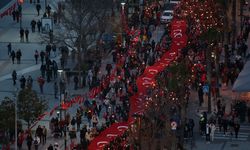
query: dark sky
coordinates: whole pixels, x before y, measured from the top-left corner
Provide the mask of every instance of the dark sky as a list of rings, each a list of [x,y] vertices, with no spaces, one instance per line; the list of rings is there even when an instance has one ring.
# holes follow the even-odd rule
[[[10,2],[13,0],[0,0],[0,10],[2,8]]]

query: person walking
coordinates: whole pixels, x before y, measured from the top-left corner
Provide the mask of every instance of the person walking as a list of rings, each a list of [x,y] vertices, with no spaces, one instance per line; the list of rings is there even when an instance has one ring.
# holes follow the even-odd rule
[[[10,42],[7,46],[8,50],[8,54],[10,57],[10,55],[12,51],[12,46]]]
[[[26,80],[24,76],[22,75],[19,81],[20,81],[20,85],[21,89],[24,89],[25,88]]]
[[[238,138],[238,133],[240,128],[240,124],[238,122],[234,124],[235,138]]]
[[[189,131],[189,137],[193,137],[193,131],[195,124],[194,125],[194,120],[193,119],[189,119],[188,125]]]
[[[41,64],[40,71],[41,71],[41,75],[44,79],[45,78],[46,66],[45,64]]]
[[[210,126],[211,131],[210,135],[211,141],[214,141],[214,136],[216,128],[215,124],[213,123],[211,123]]]
[[[37,15],[39,16],[40,14],[41,6],[38,2],[38,4],[36,4]]]
[[[49,44],[47,44],[45,50],[46,48],[46,52],[50,58],[50,53],[52,49],[51,45]]]
[[[224,115],[222,120],[223,130],[225,136],[227,133],[228,123],[228,119],[227,121],[226,115]]]
[[[24,29],[22,27],[20,30],[20,42],[24,42]]]
[[[57,47],[56,49],[56,44],[53,44],[52,46],[52,50],[54,54],[54,57],[56,57],[56,51]]]
[[[45,81],[45,79],[41,76],[37,78],[39,79],[37,80],[39,85],[41,94],[43,94],[43,89]]]
[[[26,138],[26,142],[28,149],[29,150],[31,150],[32,143],[33,139],[31,133],[29,133]]]
[[[210,141],[210,137],[211,129],[209,124],[207,122],[206,127],[206,143],[208,143],[209,145]]]
[[[35,31],[36,24],[37,24],[35,20],[33,19],[30,24],[31,25],[32,33],[36,32]]]
[[[10,55],[10,56],[12,60],[13,65],[15,60],[16,55],[15,51],[13,49]]]
[[[50,5],[47,5],[46,7],[46,11],[49,17],[50,15],[51,17],[51,9]]]
[[[45,54],[46,53],[42,50],[40,53],[41,63],[44,64]]]
[[[20,49],[18,49],[15,56],[16,56],[17,62],[17,64],[20,64],[21,63],[21,59],[22,53]]]
[[[17,74],[15,70],[13,70],[12,75],[13,84],[15,87],[16,84]]]
[[[40,20],[38,20],[37,23],[38,32],[42,31],[41,30],[41,28],[42,24]]]
[[[29,31],[28,28],[26,28],[25,33],[26,42],[29,42],[29,37],[28,39],[29,35]]]
[[[43,145],[46,144],[47,132],[47,130],[45,126],[43,126],[42,131],[42,141]]]
[[[38,59],[39,55],[38,51],[36,50],[34,55],[36,64],[38,63]]]

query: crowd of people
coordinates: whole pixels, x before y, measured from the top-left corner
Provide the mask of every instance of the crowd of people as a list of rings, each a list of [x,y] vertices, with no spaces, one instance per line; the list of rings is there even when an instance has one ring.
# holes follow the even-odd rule
[[[106,65],[106,73],[102,74],[103,75],[98,74],[101,66],[96,63],[87,71],[86,81],[86,85],[91,89],[97,86],[101,87],[100,93],[93,99],[90,99],[86,94],[84,104],[79,107],[75,115],[72,116],[68,113],[63,119],[59,117],[52,118],[50,122],[50,130],[55,138],[61,137],[65,134],[69,134],[69,135],[73,142],[76,137],[76,131],[80,131],[80,140],[83,147],[87,147],[93,138],[106,128],[116,122],[127,121],[129,110],[129,97],[133,95],[137,91],[136,82],[136,78],[143,73],[145,67],[154,64],[155,61],[158,60],[163,53],[167,45],[161,45],[161,42],[157,43],[153,40],[150,40],[153,30],[149,28],[149,24],[145,24],[143,27],[139,28],[138,25],[131,30],[136,30],[143,36],[143,40],[141,42],[133,41],[135,35],[131,34],[126,36],[126,45],[122,46],[117,42],[112,49],[113,62]],[[41,68],[41,77],[45,78],[45,73],[47,76],[47,82],[49,82],[51,77],[48,72],[44,73]],[[45,63],[41,60],[43,65],[51,65],[49,58]],[[89,121],[84,123],[82,122],[85,117]],[[74,78],[74,82],[78,82],[78,79]],[[136,25],[135,21],[132,25]],[[40,57],[42,58],[40,52]]]
[[[244,122],[247,115],[247,105],[245,101],[241,101],[239,100],[232,103],[229,111],[226,110],[225,100],[218,96],[218,89],[212,91],[212,96],[216,105],[210,118],[208,118],[206,113],[201,114],[199,122],[200,128],[200,132],[202,135],[206,135],[206,141],[209,142],[214,140],[215,131],[217,125],[219,132],[223,132],[224,135],[233,137],[238,138],[238,134],[240,129],[240,122]],[[247,43],[249,32],[249,28],[250,26],[249,21],[246,21],[244,25],[242,34],[237,38],[235,49],[234,47],[230,47],[225,44],[223,48],[225,56],[225,61],[220,63],[219,68],[219,81],[221,84],[222,88],[227,88],[230,82],[232,87],[234,83],[237,78],[238,74],[240,73],[243,68],[244,64],[248,59],[249,55],[247,51],[248,48]],[[203,98],[204,94],[200,86],[198,89],[198,96],[201,104],[203,102]],[[219,88],[220,86],[214,84],[214,87]],[[212,77],[216,77],[215,70]]]
[[[88,144],[106,128],[116,122],[127,121],[129,110],[129,97],[137,92],[136,78],[143,73],[144,69],[158,61],[169,45],[167,39],[163,39],[160,42],[151,40],[153,29],[150,27],[157,24],[158,20],[153,20],[139,28],[137,21],[130,21],[132,30],[138,30],[142,38],[141,42],[133,40],[135,35],[131,34],[125,35],[126,43],[123,47],[119,43],[115,43],[112,48],[113,63],[106,64],[106,73],[99,74],[101,65],[97,63],[92,66],[87,72],[85,81],[90,90],[95,87],[100,86],[101,91],[93,100],[86,94],[84,104],[79,106],[75,115],[71,116],[69,113],[64,116],[64,119],[60,118],[62,116],[53,117],[50,122],[50,130],[55,138],[61,137],[67,133],[73,142],[76,138],[76,132],[80,130],[80,140],[83,148],[87,148]],[[207,141],[213,141],[216,124],[223,128],[224,134],[226,134],[228,126],[235,131],[236,139],[240,128],[239,122],[237,119],[237,111],[232,111],[230,117],[226,114],[220,101],[218,99],[216,116],[208,119],[206,113],[202,115],[199,122],[201,134],[206,135]],[[50,59],[50,51],[53,50],[56,55],[56,45],[47,45],[45,51],[38,52],[36,49],[34,56],[37,65],[39,56],[41,60],[41,65],[40,69],[41,73],[37,80],[40,88],[40,92],[43,93],[43,87],[46,81],[49,82],[53,79],[57,79],[57,73],[58,67],[56,61]],[[229,81],[233,84],[238,74],[243,67],[243,59],[237,58],[228,62],[220,64],[221,79],[227,86]],[[30,134],[26,139],[29,149],[33,144],[37,150],[40,142],[46,143],[47,130],[38,126],[34,139]],[[246,51],[247,47],[243,38],[239,38],[237,53],[243,57],[246,57]],[[20,86],[22,89],[26,87],[32,88],[32,84],[33,80],[30,75],[26,80],[23,75],[20,79]],[[184,135],[189,136],[193,135],[194,122],[191,119],[186,125],[187,131]],[[15,57],[20,64],[21,53],[18,61],[17,52],[12,55],[11,44],[8,44],[8,50],[14,64]],[[191,48],[194,53],[199,54],[196,50],[207,45],[201,42],[200,45],[195,45]],[[39,21],[32,20],[31,24],[32,32],[35,32],[35,26],[36,24],[39,32],[41,31],[38,25]],[[62,79],[59,84],[60,90],[65,93],[66,80]],[[200,102],[202,103],[203,92],[199,86],[196,87],[199,93]],[[13,84],[16,85],[17,75],[15,69],[12,74]],[[54,87],[55,99],[58,94],[58,83],[54,82]],[[79,79],[75,76],[73,80],[75,83],[74,89],[78,89]],[[64,68],[67,54],[61,61],[61,67]],[[21,41],[24,41],[22,37],[27,32],[20,31]],[[36,7],[38,15],[40,15],[40,8],[38,4]],[[47,15],[51,15],[50,8],[47,6]],[[169,34],[167,27],[164,34]],[[233,57],[234,52],[227,54]],[[194,59],[198,64],[201,60]],[[26,35],[26,41],[28,41],[28,35]],[[203,74],[202,70],[200,70],[199,74]],[[84,118],[89,122],[83,122]],[[225,45],[224,49],[229,48]],[[113,142],[119,142],[119,139]],[[230,130],[231,135],[233,130]],[[201,81],[197,81],[199,84]],[[48,149],[52,146],[51,144]]]

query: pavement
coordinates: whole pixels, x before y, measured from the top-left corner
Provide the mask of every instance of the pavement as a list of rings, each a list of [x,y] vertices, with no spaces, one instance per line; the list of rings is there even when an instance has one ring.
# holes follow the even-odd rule
[[[13,98],[13,94],[15,94],[17,88],[19,88],[19,81],[16,86],[12,86],[11,72],[16,69],[19,79],[22,74],[26,77],[30,74],[34,80],[33,86],[34,90],[39,91],[39,88],[35,80],[40,74],[40,64],[35,64],[34,56],[34,52],[36,49],[40,51],[45,48],[45,44],[43,44],[40,33],[36,32],[34,33],[30,33],[30,39],[29,43],[20,43],[19,32],[20,24],[13,21],[11,16],[6,16],[0,20],[0,90],[0,101],[6,96]],[[242,135],[244,141],[236,140],[231,138],[220,140],[216,140],[209,144],[205,144],[205,139],[199,136],[198,129],[199,111],[206,111],[207,107],[206,101],[203,106],[199,109],[198,103],[197,92],[192,91],[188,109],[188,117],[195,119],[195,135],[193,141],[189,140],[186,144],[186,149],[203,150],[213,149],[216,150],[234,150],[238,149],[245,150],[249,150],[248,146],[250,143],[249,136],[250,130],[250,124],[244,124],[246,131],[240,131],[240,135]],[[30,28],[30,21],[33,19],[38,20],[41,16],[36,16],[35,4],[29,4],[29,2],[23,3],[23,17],[22,24],[24,28]],[[14,50],[20,48],[23,54],[21,64],[12,64],[12,63],[7,53],[7,45],[10,41]],[[49,104],[49,111],[57,104],[59,104],[59,99],[54,99],[53,92],[53,82],[49,82],[51,83],[46,83],[46,87],[43,95],[38,94],[48,100]],[[235,93],[232,92],[230,87],[225,90],[220,91],[222,96],[225,100],[226,107],[229,108],[231,104],[235,97]],[[59,147],[62,149],[64,145],[64,138],[55,139],[49,133],[46,145],[40,145],[39,149],[43,150],[47,148],[49,144],[52,144],[56,142],[59,143]],[[73,90],[73,85],[71,82],[67,85],[67,89],[72,97],[75,95],[82,95],[89,90],[85,88],[77,90]],[[163,27],[161,26],[154,31],[152,37],[156,42],[160,40],[160,38],[163,33]],[[57,114],[52,115],[54,116],[47,116],[37,124],[40,125],[44,125],[48,128],[49,124],[49,120]],[[111,56],[109,54],[102,62],[103,65],[112,62]],[[75,114],[77,106],[74,106],[67,111],[71,114]],[[60,0],[47,1],[51,3],[52,9],[56,9],[56,2]],[[75,65],[73,61],[69,60],[68,67]],[[57,50],[57,57],[52,58],[58,61],[60,53]],[[26,143],[23,144],[23,149],[27,150]],[[56,30],[60,30],[60,26],[56,26]],[[105,66],[103,66],[101,72],[104,72]],[[82,122],[86,123],[86,118],[84,118]],[[44,4],[44,0],[41,0],[41,5]],[[215,103],[212,103],[212,106],[215,106]],[[43,5],[42,6],[42,11],[44,10]],[[244,138],[246,134],[248,137]],[[36,125],[34,129],[38,126]],[[77,135],[79,138],[79,133]],[[67,143],[69,140],[67,138]]]

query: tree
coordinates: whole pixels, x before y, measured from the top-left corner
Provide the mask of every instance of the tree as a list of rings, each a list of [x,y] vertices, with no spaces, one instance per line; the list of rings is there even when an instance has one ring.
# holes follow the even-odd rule
[[[188,64],[187,59],[180,58],[175,62],[172,63],[167,69],[157,76],[157,88],[151,90],[150,95],[146,98],[141,98],[148,102],[146,102],[146,110],[142,116],[137,116],[137,120],[140,119],[141,124],[136,126],[139,126],[139,137],[138,139],[142,149],[164,149],[162,148],[171,149],[177,149],[177,143],[179,143],[178,146],[183,145],[184,129],[185,120],[188,95],[189,92],[187,87],[189,86],[188,81],[190,77],[190,72],[188,68]],[[171,131],[171,121],[175,121],[179,123],[177,131]],[[177,137],[181,137],[179,141]]]
[[[23,119],[28,124],[28,128],[29,128],[31,123],[35,121],[36,121],[37,118],[46,111],[48,107],[47,105],[47,101],[46,101],[43,99],[39,99],[36,92],[30,89],[22,89],[18,94],[17,106],[18,112],[18,117],[19,119]]]
[[[87,50],[92,47],[96,45],[97,41],[102,37],[102,35],[106,30],[107,26],[109,26],[108,22],[111,11],[113,4],[112,0],[90,0],[92,1],[86,0],[69,0],[65,2],[65,8],[61,15],[62,26],[65,31],[64,32],[54,33],[53,37],[60,42],[65,44],[73,50],[76,51],[78,63],[78,68],[80,72],[80,64],[82,61]]]
[[[14,134],[13,134],[15,130],[15,105],[14,101],[7,97],[5,97],[1,103],[0,106],[0,135],[0,143],[7,144],[11,138]]]

